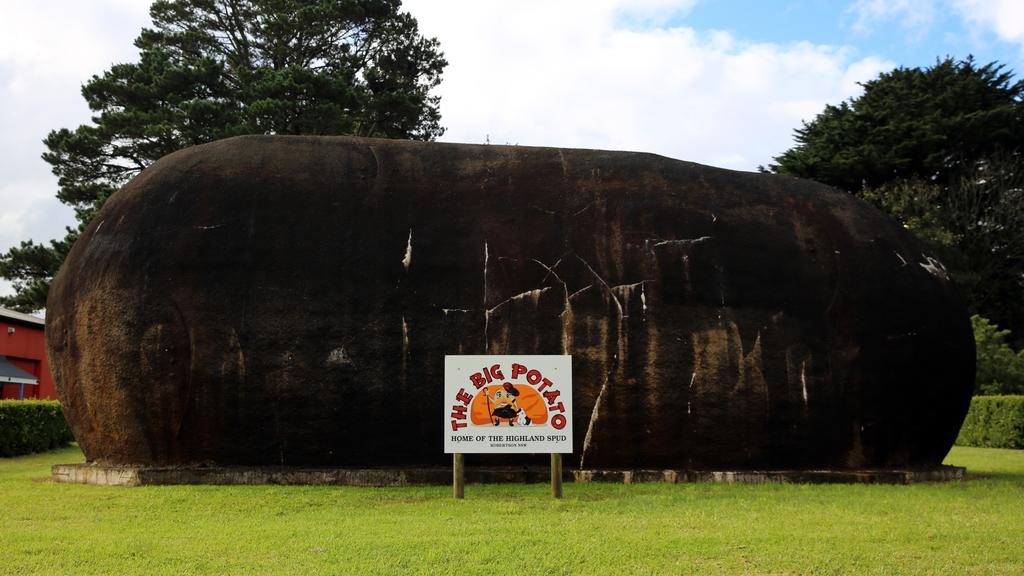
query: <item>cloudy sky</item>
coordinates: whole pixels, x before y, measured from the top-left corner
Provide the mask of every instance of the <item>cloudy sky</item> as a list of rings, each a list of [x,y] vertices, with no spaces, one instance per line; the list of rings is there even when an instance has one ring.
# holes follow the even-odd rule
[[[774,2],[707,0],[405,0],[404,7],[418,18],[422,32],[438,38],[450,63],[440,87],[445,141],[639,150],[733,169],[752,170],[792,145],[792,130],[830,104],[858,94],[858,84],[896,66],[927,66],[943,55],[1001,61],[1014,71],[1024,71],[1024,2],[1018,0],[781,0]],[[43,139],[50,130],[89,122],[89,113],[79,93],[82,82],[117,62],[137,60],[132,40],[148,22],[148,0],[0,0],[0,251],[29,238],[41,241],[60,236],[74,221],[72,212],[55,200],[56,181],[41,158]]]

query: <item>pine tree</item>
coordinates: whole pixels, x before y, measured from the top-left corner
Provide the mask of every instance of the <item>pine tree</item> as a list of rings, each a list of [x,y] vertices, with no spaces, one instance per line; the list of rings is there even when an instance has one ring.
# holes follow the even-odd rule
[[[90,124],[52,131],[45,140],[44,158],[58,178],[58,200],[75,208],[79,226],[46,245],[27,241],[0,256],[0,276],[12,281],[16,295],[0,298],[1,305],[24,311],[43,309],[49,284],[80,231],[113,192],[157,159],[180,148],[240,134],[335,134],[428,140],[441,135],[439,97],[432,94],[446,65],[437,40],[420,36],[416,19],[400,10],[400,0],[155,0],[150,9],[154,27],[144,29],[134,43],[140,54],[138,62],[118,64],[86,82],[81,91],[94,115]]]

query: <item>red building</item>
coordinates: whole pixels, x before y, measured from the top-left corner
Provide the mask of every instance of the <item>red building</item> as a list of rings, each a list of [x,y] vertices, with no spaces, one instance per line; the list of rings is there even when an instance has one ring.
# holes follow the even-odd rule
[[[1,399],[57,399],[57,395],[45,353],[44,336],[44,320],[34,316],[0,308],[0,387],[2,387]]]

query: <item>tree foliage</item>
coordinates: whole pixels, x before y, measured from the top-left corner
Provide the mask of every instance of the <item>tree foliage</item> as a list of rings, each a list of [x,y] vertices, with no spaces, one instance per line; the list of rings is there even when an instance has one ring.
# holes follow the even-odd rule
[[[1014,352],[1007,342],[1011,331],[1001,329],[982,317],[976,315],[971,318],[974,331],[977,352],[976,395],[995,395],[1024,394],[1024,350]]]
[[[776,158],[771,171],[813,179],[853,192],[880,207],[908,227],[942,260],[967,297],[969,309],[1012,329],[1019,338],[1024,338],[1024,108],[1024,82],[1013,81],[1013,73],[996,63],[979,66],[970,58],[960,61],[948,58],[929,68],[898,68],[864,84],[863,94],[837,106],[827,106],[821,114],[795,131],[796,146]]]
[[[1024,158],[999,156],[978,162],[960,178],[946,186],[925,182],[916,177],[861,191],[863,198],[877,205],[901,222],[921,240],[932,254],[940,259],[966,296],[969,308],[1015,330],[1024,325],[1024,238]],[[1016,346],[1022,341],[1015,339]]]
[[[853,192],[915,177],[942,185],[959,177],[964,169],[971,170],[977,160],[997,154],[1013,154],[1024,144],[1024,81],[1014,81],[1012,72],[996,62],[978,66],[971,57],[960,61],[950,58],[938,61],[932,68],[897,68],[863,84],[863,94],[837,106],[829,105],[814,119],[795,130],[796,146],[777,157],[769,169],[774,172],[809,178]]]
[[[85,82],[81,92],[94,115],[90,124],[56,130],[47,135],[43,157],[58,178],[58,200],[75,208],[80,229],[111,194],[156,159],[183,147],[241,134],[336,134],[429,140],[441,135],[439,97],[432,95],[446,64],[436,39],[420,36],[415,18],[400,11],[400,0],[156,0],[149,9],[154,26],[144,29],[135,42],[140,54],[138,62],[119,64]],[[0,276],[12,280],[17,294],[0,299],[3,305],[26,311],[43,309],[49,283],[79,232],[70,228],[66,237],[48,244],[24,243],[0,256]]]

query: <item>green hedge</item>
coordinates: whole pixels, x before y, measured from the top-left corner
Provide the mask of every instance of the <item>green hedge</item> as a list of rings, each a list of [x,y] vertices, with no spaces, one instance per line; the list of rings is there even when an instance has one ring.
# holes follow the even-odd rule
[[[1013,396],[978,396],[973,398],[970,409],[955,444],[966,446],[1019,449],[1024,448],[1024,396],[1017,395]]]
[[[40,400],[0,400],[0,457],[7,457],[51,450],[65,445],[72,441],[73,437],[63,415],[58,401]]]

